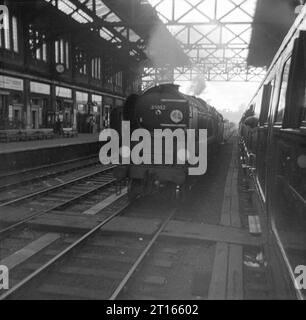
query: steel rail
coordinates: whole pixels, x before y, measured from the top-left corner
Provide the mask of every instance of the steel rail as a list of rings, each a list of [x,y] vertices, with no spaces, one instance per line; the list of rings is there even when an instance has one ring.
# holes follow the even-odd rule
[[[93,162],[81,165],[81,164],[78,166],[60,170],[56,172],[52,172],[44,175],[43,174],[38,176],[31,177],[27,179],[10,183],[4,185],[0,185],[0,192],[3,192],[14,187],[19,186],[25,185],[44,179],[50,179],[60,175],[66,174],[74,171],[86,168],[99,164],[99,163],[98,159],[96,162]],[[79,160],[81,161],[79,162],[87,160],[85,158],[84,160]],[[26,174],[29,172],[23,172]]]
[[[114,291],[112,295],[110,296],[109,300],[116,300],[117,298],[124,288],[139,266],[143,261],[152,247],[155,243],[157,239],[160,235],[166,226],[175,214],[177,212],[176,208],[168,217],[160,227],[157,231],[154,236],[140,255],[134,264],[120,283]]]
[[[70,160],[64,161],[58,163],[54,163],[37,167],[21,170],[13,172],[6,174],[2,174],[0,175],[0,179],[3,179],[21,175],[21,174],[25,174],[33,172],[38,171],[45,169],[49,169],[53,167],[61,166],[73,163],[76,163],[80,161],[89,160],[89,159],[97,157],[97,155],[93,156],[88,156]]]
[[[126,204],[126,205],[119,209],[115,212],[109,217],[104,220],[99,224],[79,239],[49,261],[12,288],[0,296],[0,301],[10,298],[15,295],[27,286],[31,284],[31,282],[41,276],[51,268],[57,264],[69,254],[73,252],[76,248],[82,245],[90,238],[100,231],[101,228],[116,217],[120,215],[130,204]]]
[[[35,192],[10,201],[6,202],[0,204],[0,207],[8,206],[9,205],[18,203],[22,201],[26,200],[51,192],[55,190],[59,190],[65,187],[76,183],[89,178],[103,172],[108,171],[109,171],[115,168],[117,166],[112,166],[101,170],[102,169],[100,169],[91,173],[74,179],[49,188],[44,189],[40,191]]]
[[[28,222],[34,219],[51,212],[66,206],[85,197],[86,197],[91,194],[97,192],[101,189],[103,189],[115,183],[117,179],[112,179],[112,180],[101,185],[97,187],[83,193],[70,199],[69,199],[63,203],[61,203],[45,210],[34,214],[11,225],[6,228],[0,230],[0,239],[8,233],[12,232],[15,229],[24,225]]]

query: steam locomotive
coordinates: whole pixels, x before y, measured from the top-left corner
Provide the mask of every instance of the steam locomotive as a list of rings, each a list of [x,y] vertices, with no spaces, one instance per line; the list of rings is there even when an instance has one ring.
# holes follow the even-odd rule
[[[157,130],[166,130],[173,133],[178,129],[182,129],[185,133],[190,129],[194,129],[196,144],[196,153],[199,154],[199,149],[198,145],[200,138],[199,133],[200,129],[207,129],[207,151],[208,157],[217,151],[219,145],[223,142],[224,122],[222,115],[217,112],[214,108],[201,99],[180,93],[179,86],[171,84],[164,84],[153,87],[139,96],[133,95],[128,98],[122,110],[116,109],[112,115],[112,128],[120,132],[122,120],[130,122],[131,130],[145,129],[150,133],[153,140],[153,133]],[[171,199],[185,199],[188,192],[196,177],[189,174],[189,169],[195,165],[187,161],[189,156],[188,150],[180,150],[177,143],[173,149],[173,155],[174,163],[168,164],[165,155],[167,147],[160,157],[161,163],[157,164],[153,160],[151,164],[140,164],[120,165],[114,171],[114,175],[119,181],[128,178],[129,184],[128,190],[130,198],[132,199],[138,196],[143,196],[156,193]],[[183,162],[177,159],[183,155]],[[152,141],[151,145],[153,149],[154,142]]]

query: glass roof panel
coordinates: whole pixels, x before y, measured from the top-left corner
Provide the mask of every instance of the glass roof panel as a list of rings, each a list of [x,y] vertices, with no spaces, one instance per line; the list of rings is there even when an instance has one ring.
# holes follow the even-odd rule
[[[96,3],[96,13],[98,17],[102,17],[107,14],[110,13],[110,9],[100,0],[97,0]]]
[[[105,39],[107,40],[111,40],[114,36],[109,30],[103,27],[104,28],[101,28],[100,32],[100,36]]]
[[[81,23],[84,23],[93,22],[93,19],[81,10],[79,10],[75,12],[71,15],[72,18]]]
[[[133,42],[135,42],[139,40],[140,38],[131,28],[129,31],[129,40]]]
[[[59,0],[58,3],[58,9],[62,11],[66,14],[68,15],[72,13],[73,11],[77,9],[77,7],[69,1],[67,0]]]

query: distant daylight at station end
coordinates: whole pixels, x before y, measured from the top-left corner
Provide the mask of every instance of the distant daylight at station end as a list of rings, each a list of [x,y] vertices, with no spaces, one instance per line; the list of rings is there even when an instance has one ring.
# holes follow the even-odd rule
[[[102,319],[166,317],[204,319],[211,300],[269,301],[306,300],[306,0],[0,0],[0,310],[6,300],[98,300],[97,309]]]

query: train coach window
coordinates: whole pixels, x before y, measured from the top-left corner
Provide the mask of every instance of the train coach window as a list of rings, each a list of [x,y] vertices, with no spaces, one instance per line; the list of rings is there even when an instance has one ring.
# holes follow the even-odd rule
[[[275,123],[280,124],[282,124],[283,121],[286,104],[286,99],[287,91],[289,80],[290,67],[291,63],[291,58],[289,58],[285,64],[283,71],[282,78],[282,82],[281,87],[279,100],[278,107],[275,118]]]
[[[302,31],[300,34],[299,38],[295,39],[294,43],[294,47],[292,52],[291,63],[289,78],[289,82],[286,95],[286,105],[284,117],[283,122],[283,128],[287,128],[296,129],[300,127],[305,117],[306,98],[305,94],[306,88],[306,77],[305,79],[306,65],[305,56],[306,50],[306,32]]]
[[[259,121],[261,126],[262,126],[268,122],[268,119],[269,109],[271,101],[274,84],[274,78],[272,81],[264,86],[263,93],[262,102],[261,106],[260,119]]]

